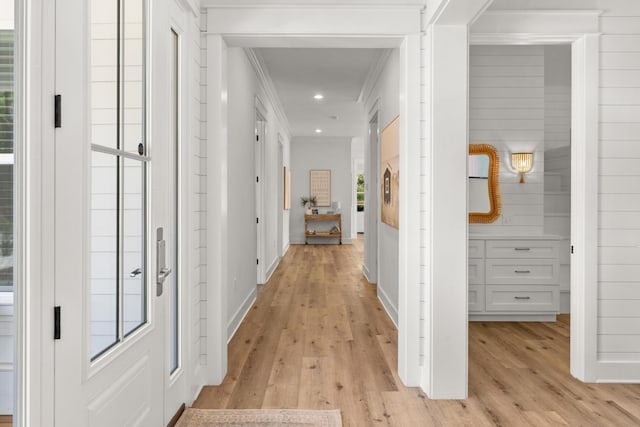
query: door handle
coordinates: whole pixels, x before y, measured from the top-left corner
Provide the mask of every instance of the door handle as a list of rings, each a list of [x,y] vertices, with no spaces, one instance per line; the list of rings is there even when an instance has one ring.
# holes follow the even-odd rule
[[[157,230],[157,243],[156,250],[157,248],[156,259],[156,295],[161,296],[163,292],[163,285],[166,279],[171,273],[171,269],[166,266],[166,243],[163,237],[163,228],[159,227]]]
[[[158,273],[157,282],[158,284],[162,284],[170,274],[173,271],[169,268],[164,267],[163,269],[162,267]]]
[[[139,267],[134,270],[130,272],[129,276],[130,278],[134,278],[141,274],[142,272],[141,268]]]

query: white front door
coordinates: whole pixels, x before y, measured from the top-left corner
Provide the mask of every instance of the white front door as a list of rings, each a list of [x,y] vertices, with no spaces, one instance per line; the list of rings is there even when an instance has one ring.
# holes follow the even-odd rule
[[[55,245],[53,286],[60,319],[55,348],[55,426],[158,426],[166,424],[164,400],[171,346],[166,343],[171,291],[166,288],[176,256],[169,248],[175,247],[175,203],[167,190],[170,180],[167,170],[172,161],[168,119],[172,111],[164,95],[170,83],[171,36],[168,27],[148,23],[168,22],[166,2],[154,2],[151,9],[147,0],[56,0],[56,93],[61,95],[61,117],[55,140],[55,204],[54,217]],[[166,277],[167,284],[158,284]]]

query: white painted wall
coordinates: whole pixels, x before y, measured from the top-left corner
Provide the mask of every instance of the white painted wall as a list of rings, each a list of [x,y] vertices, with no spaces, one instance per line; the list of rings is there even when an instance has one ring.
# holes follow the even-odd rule
[[[379,221],[378,228],[378,251],[379,255],[378,264],[378,279],[377,286],[378,296],[393,321],[397,326],[398,318],[398,267],[399,235],[398,230]],[[400,96],[400,49],[393,49],[388,57],[387,61],[369,97],[365,102],[365,112],[373,113],[372,109],[377,109],[379,128],[380,132],[399,114]],[[368,177],[379,175],[379,165],[371,165],[370,158],[370,146],[368,135],[365,139],[365,182],[371,182]],[[364,263],[367,270],[371,258],[377,256],[368,250],[368,245],[366,245]],[[380,192],[380,189],[367,185],[367,193],[373,191]],[[369,206],[365,209],[380,209],[380,206]]]
[[[331,200],[341,202],[343,244],[351,244],[351,221],[353,192],[352,187],[353,176],[351,170],[351,137],[293,137],[291,144],[291,197],[290,236],[292,244],[304,244],[304,216],[306,209],[300,205],[300,196],[308,197],[310,192],[309,171],[313,169],[331,169]],[[336,239],[313,238],[309,243],[337,243]],[[320,214],[332,209],[331,207],[318,207]],[[325,226],[331,227],[331,224],[319,224],[316,229]]]
[[[277,246],[278,210],[282,208],[278,202],[278,177],[282,172],[278,165],[279,133],[284,141],[284,164],[288,165],[289,139],[287,131],[278,120],[274,107],[270,102],[252,64],[244,50],[240,48],[228,48],[228,133],[230,143],[228,149],[228,206],[229,218],[228,231],[229,235],[228,260],[229,281],[228,296],[228,338],[230,339],[253,302],[256,294],[256,261],[257,255],[256,244],[257,234],[256,223],[254,158],[256,95],[265,108],[267,127],[264,143],[264,173],[261,178],[264,190],[264,224],[265,260],[259,260],[265,263],[267,272],[272,272],[278,264],[280,254]],[[283,246],[288,244],[288,239],[283,239]]]
[[[500,189],[502,200],[502,215],[495,222],[488,224],[469,224],[469,233],[516,234],[542,234],[544,227],[544,163],[545,113],[544,46],[470,46],[470,71],[469,144],[489,144],[496,147],[500,160]],[[525,176],[526,184],[519,184],[519,176],[511,166],[511,152],[534,152],[534,163],[532,171]]]

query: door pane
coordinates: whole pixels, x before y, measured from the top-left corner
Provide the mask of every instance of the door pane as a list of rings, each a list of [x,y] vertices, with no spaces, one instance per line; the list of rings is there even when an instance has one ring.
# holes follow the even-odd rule
[[[113,148],[118,148],[118,107],[118,0],[92,0],[91,5],[91,105],[91,143]]]
[[[91,268],[90,276],[91,286],[91,343],[90,354],[93,359],[118,341],[118,244],[118,157],[93,151],[91,155],[92,159],[91,170]]]
[[[13,19],[14,1],[5,1],[0,9],[0,325],[7,325],[4,328],[0,327],[0,367],[4,366],[9,368],[0,369],[0,414],[12,414],[14,406],[14,353],[16,338],[12,327],[14,320],[14,250],[14,226],[13,192],[14,186],[14,74],[14,24]]]
[[[124,158],[123,231],[123,237],[124,303],[123,311],[124,331],[125,336],[146,321],[145,252],[144,232],[145,228],[144,193],[144,162]]]
[[[124,14],[123,38],[122,42],[123,86],[122,90],[123,104],[123,136],[124,142],[123,149],[128,152],[139,152],[139,144],[144,143],[144,103],[145,99],[144,74],[145,51],[143,42],[144,24],[144,8],[142,0],[128,0],[123,2]]]
[[[171,115],[170,119],[171,129],[170,135],[172,143],[173,161],[171,175],[172,197],[171,201],[173,208],[173,233],[172,237],[173,245],[173,255],[170,259],[174,269],[174,273],[169,278],[171,305],[170,311],[171,327],[170,352],[170,373],[173,373],[179,366],[179,258],[179,202],[179,187],[178,183],[179,163],[179,82],[178,78],[179,62],[179,39],[177,34],[172,30],[171,35],[172,59],[170,72],[171,76],[171,96],[170,100],[171,110]]]

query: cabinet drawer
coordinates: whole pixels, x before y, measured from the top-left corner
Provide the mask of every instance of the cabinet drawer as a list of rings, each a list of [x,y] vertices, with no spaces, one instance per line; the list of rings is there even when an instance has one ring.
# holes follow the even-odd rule
[[[515,258],[519,259],[554,258],[558,258],[558,242],[546,240],[488,240],[486,243],[486,258]]]
[[[519,286],[497,285],[487,285],[485,289],[486,295],[486,310],[491,312],[498,311],[546,312],[558,312],[558,296],[559,294],[557,286]]]
[[[468,283],[471,285],[483,285],[485,282],[485,261],[482,259],[468,259]]]
[[[469,285],[468,296],[468,310],[471,312],[478,312],[484,311],[485,305],[485,287],[478,285]]]
[[[487,259],[485,276],[486,278],[486,284],[496,284],[511,285],[524,284],[553,285],[558,283],[559,269],[558,259],[530,259],[526,260],[508,259]]]
[[[468,258],[484,258],[485,252],[485,240],[469,240],[468,253]]]

